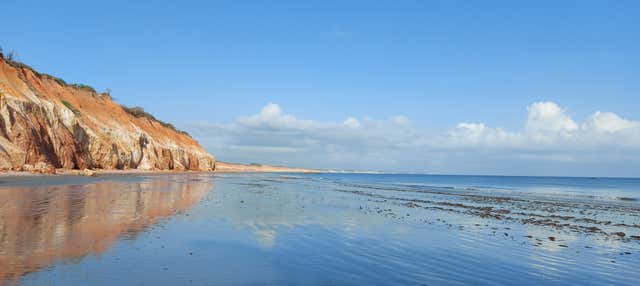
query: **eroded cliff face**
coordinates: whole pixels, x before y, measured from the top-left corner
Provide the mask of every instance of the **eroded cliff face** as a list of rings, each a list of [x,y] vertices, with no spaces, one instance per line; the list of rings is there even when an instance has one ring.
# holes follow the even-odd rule
[[[76,169],[92,168],[97,169],[185,170],[211,171],[215,169],[215,159],[187,134],[176,130],[152,118],[134,115],[115,102],[106,94],[98,94],[90,88],[69,85],[54,77],[38,73],[26,66],[7,60],[0,53],[0,170],[51,170],[55,168]]]

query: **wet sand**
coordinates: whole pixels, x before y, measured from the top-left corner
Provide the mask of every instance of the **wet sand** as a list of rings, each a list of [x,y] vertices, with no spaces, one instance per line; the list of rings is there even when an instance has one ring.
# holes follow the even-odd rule
[[[505,186],[484,186],[475,179],[385,175],[232,173],[218,174],[106,175],[95,177],[60,176],[0,179],[0,284],[45,285],[254,285],[352,285],[356,284],[399,285],[463,284],[486,285],[634,285],[640,278],[637,268],[640,262],[640,205],[635,180],[584,181],[506,178]]]

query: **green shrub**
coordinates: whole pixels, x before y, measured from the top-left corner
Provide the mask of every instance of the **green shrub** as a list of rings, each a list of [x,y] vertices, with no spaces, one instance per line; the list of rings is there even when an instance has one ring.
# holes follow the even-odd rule
[[[160,120],[151,114],[147,112],[142,108],[137,106],[133,107],[130,107],[122,106],[123,110],[129,114],[137,118],[145,118],[149,120],[154,121],[160,124],[165,127],[169,128],[177,132],[190,136],[187,132],[178,129],[173,125],[169,123]]]
[[[73,106],[72,104],[65,100],[61,100],[62,104],[73,112],[74,114],[79,115],[80,115],[80,111]]]
[[[54,80],[58,83],[63,86],[67,86],[68,84],[62,79],[49,74],[44,73],[40,73],[35,70],[31,67],[17,60],[14,52],[10,52],[9,54],[5,55],[2,53],[2,49],[0,47],[0,58],[4,59],[8,64],[16,68],[22,68],[29,69],[34,72],[37,76],[49,78]],[[92,87],[86,86],[87,88],[93,89]],[[86,85],[79,85],[81,86],[85,86]]]
[[[52,75],[44,73],[40,73],[31,67],[17,60],[16,57],[15,52],[11,52],[5,55],[2,51],[2,49],[0,46],[0,58],[5,60],[8,64],[16,68],[28,69],[34,72],[37,76],[49,78],[55,80],[59,84],[63,86],[70,86],[79,89],[84,89],[96,94],[97,94],[96,90],[91,86],[85,84],[81,84],[77,83],[69,84],[62,79]]]
[[[91,91],[93,93],[97,93],[95,89],[91,86],[83,84],[74,83],[69,86],[71,86],[78,89],[83,89]]]
[[[55,81],[59,84],[63,86],[67,86],[68,84],[62,79],[49,74],[43,73],[40,74],[40,75],[47,78],[51,79]]]
[[[4,59],[8,64],[16,68],[24,68],[34,70],[31,67],[17,60],[16,57],[15,52],[12,51],[6,55],[0,52],[0,57]]]

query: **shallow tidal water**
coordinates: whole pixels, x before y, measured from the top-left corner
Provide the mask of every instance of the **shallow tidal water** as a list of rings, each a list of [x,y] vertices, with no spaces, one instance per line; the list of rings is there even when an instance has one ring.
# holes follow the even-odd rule
[[[640,285],[640,179],[395,175],[347,174],[180,174],[83,177],[0,178],[0,285]]]

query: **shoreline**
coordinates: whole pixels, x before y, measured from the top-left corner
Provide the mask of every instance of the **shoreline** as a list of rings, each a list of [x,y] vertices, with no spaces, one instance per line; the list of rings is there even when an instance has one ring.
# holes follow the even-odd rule
[[[142,175],[165,174],[190,174],[241,173],[323,173],[331,171],[312,169],[299,168],[264,165],[251,165],[234,163],[220,162],[216,162],[216,171],[202,171],[180,170],[150,170],[128,169],[124,170],[116,169],[87,169],[83,170],[77,169],[55,169],[55,172],[50,173],[46,173],[35,171],[6,171],[0,172],[0,178],[15,177],[32,177],[55,176],[82,176],[117,175]]]

